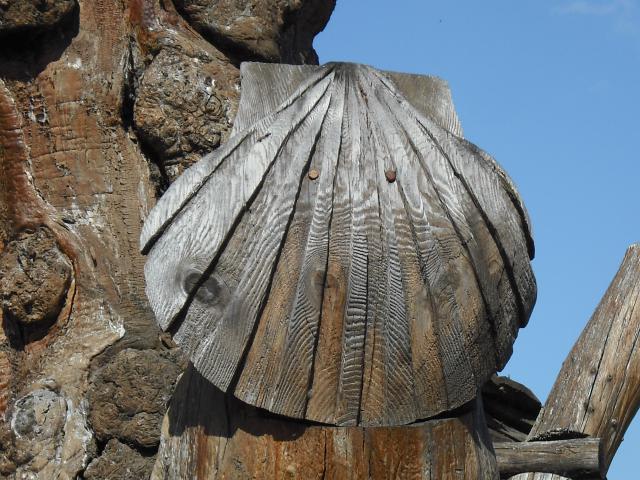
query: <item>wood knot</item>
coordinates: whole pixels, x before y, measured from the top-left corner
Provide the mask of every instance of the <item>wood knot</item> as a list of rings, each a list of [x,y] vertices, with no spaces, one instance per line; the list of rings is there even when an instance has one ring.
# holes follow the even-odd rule
[[[391,183],[395,182],[396,178],[396,174],[395,170],[388,170],[385,172],[385,176],[388,182]]]
[[[42,227],[35,231],[25,231],[8,244],[0,261],[0,297],[4,314],[23,329],[44,334],[56,320],[66,300],[68,290],[72,281],[73,269],[71,260],[60,250],[53,234],[49,229]]]
[[[317,169],[313,168],[308,172],[308,178],[312,180],[316,180],[319,176],[320,173]]]

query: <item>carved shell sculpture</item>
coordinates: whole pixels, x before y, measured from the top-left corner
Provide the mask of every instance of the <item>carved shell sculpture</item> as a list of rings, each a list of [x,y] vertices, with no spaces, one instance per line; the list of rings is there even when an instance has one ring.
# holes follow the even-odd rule
[[[148,254],[145,272],[149,300],[159,323],[188,354],[196,369],[213,384],[250,404],[286,416],[337,425],[402,425],[453,409],[474,398],[479,387],[508,361],[518,329],[528,321],[537,293],[530,262],[534,252],[528,217],[516,189],[493,158],[463,139],[446,84],[431,77],[385,73],[363,65],[288,66],[251,63],[242,66],[242,98],[233,134],[226,144],[186,171],[167,191],[146,219],[141,236],[142,251]]]

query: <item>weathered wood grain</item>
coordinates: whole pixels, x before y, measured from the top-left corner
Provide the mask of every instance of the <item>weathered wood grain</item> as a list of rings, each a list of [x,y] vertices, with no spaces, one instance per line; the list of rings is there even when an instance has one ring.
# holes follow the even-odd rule
[[[240,68],[242,91],[242,101],[238,109],[231,134],[232,136],[250,127],[264,118],[269,116],[294,93],[307,80],[319,71],[319,67],[311,65],[282,65],[269,63],[251,62],[243,62]]]
[[[283,237],[290,226],[290,219],[299,195],[300,176],[308,164],[314,141],[327,109],[329,97],[326,96],[317,110],[310,115],[285,145],[275,146],[286,158],[291,158],[291,163],[277,162],[247,212],[243,217],[217,262],[216,280],[230,291],[229,302],[219,302],[216,290],[210,291],[212,299],[205,292],[208,286],[202,285],[196,293],[186,312],[187,322],[183,322],[176,332],[176,340],[187,347],[196,368],[225,390],[231,382],[253,331],[255,322],[272,281],[273,269],[281,250]],[[199,337],[193,337],[193,325],[197,325]],[[204,271],[201,265],[195,265],[196,271]],[[264,227],[255,230],[256,224]],[[193,209],[204,208],[204,204]]]
[[[238,133],[271,114],[297,90],[299,86],[322,67],[307,65],[290,65],[254,62],[243,62],[241,66],[242,92],[243,100],[239,107],[233,126],[232,135]],[[456,113],[447,82],[437,77],[386,71],[384,75],[390,78],[406,99],[419,111],[445,129],[458,136],[462,137],[462,128]]]
[[[494,443],[494,449],[501,477],[505,478],[519,473],[532,471],[547,472],[566,476],[573,479],[588,478],[604,478],[604,465],[600,438],[580,438],[576,439],[552,441],[517,442]]]
[[[529,436],[531,440],[540,439],[567,438],[584,435],[602,438],[605,473],[628,427],[640,405],[640,351],[638,344],[640,333],[640,245],[636,244],[629,248],[615,277],[594,313],[564,363],[551,392]],[[520,480],[556,480],[558,476],[533,473],[516,477]]]
[[[408,426],[370,428],[325,426],[274,416],[246,404],[214,387],[190,367],[179,382],[163,426],[163,435],[152,479],[196,478],[200,480],[229,479],[276,479],[289,478],[312,479],[357,479],[494,480],[500,478],[480,405],[476,404],[454,418],[446,418],[422,422]]]
[[[240,134],[242,140],[236,145],[235,137],[229,142],[230,146],[216,152],[212,159],[205,159],[196,165],[197,172],[175,182],[152,211],[143,228],[143,246],[147,243],[144,239],[147,233],[152,237],[167,221],[171,221],[149,254],[149,258],[145,268],[147,283],[147,293],[159,323],[164,328],[168,328],[184,306],[193,292],[185,289],[185,277],[193,271],[205,272],[216,257],[239,218],[248,208],[290,136],[316,108],[326,92],[331,79],[330,75],[312,87],[302,103],[286,107],[276,120],[267,125],[259,124],[252,135]],[[206,167],[198,168],[202,163],[213,170],[207,174],[198,188],[193,187],[196,178]],[[147,224],[159,226],[151,231]]]
[[[492,356],[478,356],[477,349],[493,352],[494,348],[489,337],[482,334],[482,327],[478,328],[476,321],[482,307],[482,303],[467,256],[463,252],[453,220],[453,212],[456,208],[450,204],[458,201],[451,193],[450,185],[434,178],[434,171],[438,169],[437,158],[427,153],[429,147],[425,144],[417,148],[413,142],[412,131],[405,128],[398,119],[380,106],[377,110],[378,114],[387,119],[387,134],[396,132],[396,137],[387,137],[388,145],[401,145],[392,155],[394,167],[403,180],[396,183],[413,229],[413,248],[418,256],[422,274],[420,285],[425,285],[428,297],[425,302],[432,311],[435,323],[438,356],[442,358],[443,378],[446,391],[444,403],[448,403],[448,398],[455,398],[476,387],[476,378],[486,378],[486,371],[495,370]],[[464,334],[465,329],[472,330],[475,338],[467,343]],[[415,375],[419,377],[432,373],[418,368]],[[484,370],[478,364],[471,364],[475,360],[485,364]],[[378,96],[387,93],[384,89],[378,89]],[[423,175],[412,175],[412,171],[418,171]],[[484,330],[488,332],[487,323]]]
[[[334,139],[324,137],[320,139],[312,156],[309,168],[315,168],[321,172],[318,179],[303,178],[301,192],[283,252],[275,274],[271,292],[264,309],[251,347],[236,389],[237,395],[249,399],[251,404],[258,405],[273,411],[294,410],[303,417],[307,401],[306,396],[313,359],[321,307],[327,257],[328,233],[324,226],[328,223],[332,210],[333,181],[339,144],[337,135]],[[339,129],[342,122],[342,108],[331,108],[325,121]],[[334,96],[331,102],[342,101],[342,96]]]
[[[322,67],[282,67],[260,64],[243,67],[244,86],[236,132],[225,146],[190,169],[172,185],[149,216],[142,233],[142,249],[148,251],[147,292],[161,327],[171,332],[206,379],[248,403],[286,416],[339,425],[385,426],[406,424],[456,408],[472,399],[488,377],[507,362],[519,327],[525,324],[535,300],[535,283],[529,262],[533,252],[528,219],[514,186],[491,158],[457,136],[461,132],[448,91],[441,81],[397,74],[387,75],[357,64],[329,64]]]
[[[538,398],[525,386],[507,377],[493,376],[482,388],[482,398],[488,426],[494,443],[511,441],[520,442],[525,441],[537,418],[542,406]]]
[[[460,137],[464,136],[462,126],[456,112],[447,82],[437,77],[385,71],[384,75],[390,79],[411,105],[424,115],[430,118],[443,128]]]
[[[455,232],[460,238],[460,245],[467,250],[466,254],[474,261],[469,273],[476,276],[480,283],[489,318],[496,333],[496,348],[498,368],[502,368],[510,356],[512,345],[519,327],[518,320],[526,323],[535,302],[536,287],[529,261],[534,256],[528,217],[519,199],[519,195],[497,163],[473,145],[445,131],[429,118],[422,115],[399,95],[384,78],[380,77],[382,81],[394,95],[389,95],[387,91],[381,89],[381,99],[393,112],[414,143],[415,150],[421,155],[446,211]]]

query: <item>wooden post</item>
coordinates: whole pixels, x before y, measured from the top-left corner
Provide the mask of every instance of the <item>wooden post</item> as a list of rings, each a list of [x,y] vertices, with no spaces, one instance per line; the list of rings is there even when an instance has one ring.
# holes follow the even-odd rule
[[[619,270],[592,317],[564,363],[553,388],[527,440],[554,439],[588,436],[602,438],[605,473],[624,435],[640,404],[640,350],[637,345],[640,334],[640,244],[629,247]],[[519,480],[556,480],[562,477],[549,474],[528,474],[515,477]]]
[[[179,382],[163,426],[163,436],[152,479],[196,478],[200,480],[261,478],[268,479],[298,478],[307,479],[415,478],[436,480],[457,479],[498,479],[498,472],[480,401],[474,402],[454,418],[442,418],[399,427],[341,427],[315,424],[274,415],[244,403],[219,390],[190,367]]]

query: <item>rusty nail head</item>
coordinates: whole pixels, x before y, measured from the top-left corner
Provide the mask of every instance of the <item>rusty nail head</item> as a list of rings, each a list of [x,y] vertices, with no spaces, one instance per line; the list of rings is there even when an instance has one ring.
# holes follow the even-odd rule
[[[396,172],[393,170],[388,170],[385,172],[385,176],[388,182],[391,183],[395,182],[396,178]]]
[[[309,170],[308,175],[309,179],[314,180],[316,180],[319,176],[319,172],[317,169],[313,168],[314,169]]]

